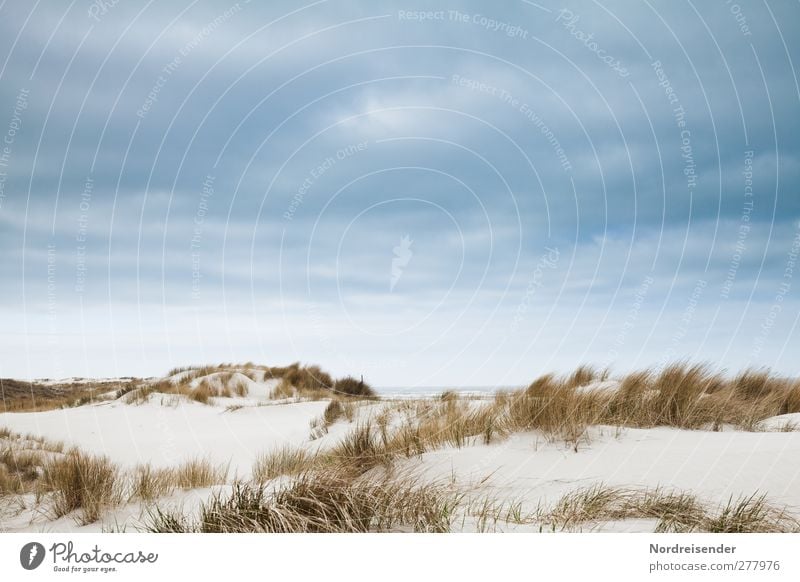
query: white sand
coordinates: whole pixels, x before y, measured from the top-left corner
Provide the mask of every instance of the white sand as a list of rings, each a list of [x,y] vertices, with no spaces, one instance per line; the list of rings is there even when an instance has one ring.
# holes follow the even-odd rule
[[[622,487],[675,489],[693,493],[705,502],[724,503],[730,497],[764,492],[772,502],[800,509],[800,432],[784,432],[787,424],[800,426],[800,414],[769,418],[761,424],[765,432],[689,431],[665,428],[645,429],[592,428],[576,448],[563,442],[549,442],[542,434],[524,433],[492,445],[476,444],[459,449],[445,448],[403,462],[409,470],[418,471],[427,479],[448,481],[454,477],[460,485],[477,486],[479,492],[505,501],[522,501],[527,509],[550,504],[569,491],[599,483]],[[230,476],[248,477],[254,460],[259,454],[287,444],[312,448],[330,446],[355,425],[342,420],[333,425],[328,434],[312,442],[309,423],[323,413],[328,401],[275,404],[267,399],[274,381],[254,382],[243,376],[251,392],[245,398],[215,398],[212,405],[203,405],[178,396],[153,394],[145,405],[131,405],[119,400],[48,412],[0,414],[0,425],[18,433],[38,435],[76,445],[86,452],[106,455],[124,468],[147,462],[165,468],[201,456],[219,464],[230,464]],[[90,531],[124,524],[133,529],[143,515],[139,505],[119,507],[98,523],[79,528],[70,516],[53,522],[33,510],[14,513],[8,506],[0,509],[0,531]],[[211,494],[211,490],[178,492],[162,503],[195,506]],[[652,530],[653,523],[641,520],[610,528]],[[382,404],[366,405],[361,413],[380,408]],[[592,389],[614,389],[609,383]],[[233,403],[242,408],[231,411],[226,408]]]
[[[106,455],[124,467],[149,462],[156,466],[172,466],[193,457],[206,457],[215,462],[231,463],[231,468],[241,473],[248,469],[257,454],[284,444],[298,445],[308,441],[310,420],[322,414],[327,402],[306,402],[287,405],[248,407],[228,413],[224,408],[185,401],[176,406],[162,406],[155,395],[150,402],[140,405],[128,405],[118,402],[98,404],[67,409],[34,413],[0,414],[0,424],[18,433],[38,435],[76,445],[86,452]]]
[[[577,452],[562,442],[549,443],[540,435],[533,433],[518,434],[501,443],[429,452],[414,462],[431,478],[449,478],[454,474],[464,483],[476,483],[488,477],[486,487],[502,498],[547,503],[574,489],[599,483],[624,487],[672,488],[693,493],[706,500],[724,502],[731,496],[750,495],[755,492],[766,493],[771,500],[800,508],[800,432],[714,432],[690,431],[665,428],[620,430],[615,427],[594,427]]]
[[[786,430],[795,431],[800,430],[800,413],[792,413],[772,417],[764,420],[760,424],[760,429],[768,431],[782,431]]]
[[[599,381],[586,385],[577,387],[575,392],[580,393],[602,392],[608,394],[616,392],[620,389],[621,385],[620,381],[610,380],[605,381]]]

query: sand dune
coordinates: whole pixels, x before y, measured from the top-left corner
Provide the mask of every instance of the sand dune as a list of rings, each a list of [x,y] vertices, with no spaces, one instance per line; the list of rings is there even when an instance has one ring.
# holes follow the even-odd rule
[[[0,495],[0,528],[4,531],[89,531],[113,528],[133,531],[145,526],[148,510],[154,503],[192,514],[215,494],[229,493],[234,483],[251,480],[254,463],[260,456],[283,447],[321,458],[366,425],[386,434],[400,432],[414,413],[416,426],[422,426],[434,414],[481,414],[490,401],[449,395],[427,403],[418,400],[343,399],[334,415],[329,408],[330,398],[308,398],[298,391],[291,397],[277,390],[280,380],[261,373],[230,371],[194,375],[182,371],[167,378],[173,383],[143,382],[140,394],[103,392],[93,402],[68,408],[0,414],[0,428],[6,429],[4,450],[46,449],[44,442],[63,441],[65,450],[75,447],[88,455],[108,457],[123,475],[145,465],[157,469],[169,469],[198,458],[228,470],[221,483],[192,489],[176,487],[155,501],[127,497],[111,505],[97,521],[83,523],[73,515],[47,516],[47,494],[40,499],[29,489]],[[574,438],[562,438],[544,430],[511,430],[496,439],[467,434],[457,445],[433,439],[415,454],[392,453],[392,474],[412,475],[417,483],[441,484],[466,492],[469,498],[514,505],[516,512],[532,515],[577,490],[599,486],[622,490],[686,492],[711,508],[731,500],[764,494],[771,504],[793,512],[800,507],[800,431],[800,412],[762,418],[753,430],[747,431],[728,425],[689,430],[672,426],[649,427],[592,425]],[[653,531],[659,520],[653,519],[606,519],[577,529]],[[571,387],[578,396],[613,398],[623,383],[602,379]],[[212,396],[204,403],[193,400],[190,392],[172,391],[175,384],[223,395],[231,382],[245,386],[240,395]],[[517,519],[494,527],[500,531],[542,529],[534,520]],[[473,518],[463,518],[453,529],[480,529]],[[291,482],[291,477],[278,477],[269,487]],[[374,463],[361,472],[385,471]],[[21,439],[14,435],[33,435],[38,441]],[[310,471],[329,465],[308,465]],[[47,452],[57,459],[63,452]]]

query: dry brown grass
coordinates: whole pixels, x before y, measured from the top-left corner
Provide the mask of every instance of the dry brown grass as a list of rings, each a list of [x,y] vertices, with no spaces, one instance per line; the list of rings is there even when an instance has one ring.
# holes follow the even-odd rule
[[[302,448],[292,447],[288,445],[257,457],[252,470],[252,480],[257,483],[263,483],[282,475],[291,475],[300,473],[312,467],[315,462],[315,455]]]
[[[243,397],[247,396],[249,391],[247,385],[241,376],[246,374],[239,370],[230,370],[218,373],[215,377],[222,385],[221,394],[217,395],[225,395]]]
[[[210,533],[265,532],[279,533],[318,532],[334,533],[411,531],[420,532],[449,532],[458,524],[480,531],[495,531],[502,525],[538,526],[539,531],[572,531],[593,530],[608,523],[636,519],[654,520],[654,532],[766,533],[771,532],[800,532],[800,522],[786,510],[770,505],[763,496],[752,496],[729,501],[721,506],[706,505],[690,494],[660,490],[638,490],[606,487],[601,484],[564,494],[552,507],[526,512],[521,502],[503,502],[484,496],[470,497],[465,490],[439,483],[423,483],[411,476],[381,472],[358,476],[334,470],[304,472],[270,492],[264,487],[238,483],[228,495],[218,494],[202,505],[197,519],[155,508],[146,521],[146,530],[153,532],[193,532]]]
[[[44,457],[40,451],[16,450],[10,447],[3,447],[0,451],[0,496],[8,494],[19,494],[30,490],[40,476],[44,462]]]
[[[788,388],[783,404],[782,402],[781,413],[783,414],[800,412],[800,381],[796,381]]]
[[[333,386],[333,390],[337,395],[346,396],[352,396],[364,398],[375,397],[376,395],[372,387],[361,379],[357,379],[351,376],[347,376],[336,380]]]
[[[204,488],[223,483],[227,477],[228,469],[223,466],[216,466],[204,459],[192,459],[174,468],[155,468],[148,464],[138,466],[129,473],[123,474],[122,478],[128,485],[129,497],[149,501],[171,494],[176,489],[187,489]]]
[[[204,378],[197,384],[197,386],[193,388],[186,385],[181,385],[182,391],[180,392],[187,396],[191,399],[202,404],[208,404],[211,398],[217,395],[217,391],[208,379]]]
[[[595,424],[641,427],[668,426],[689,429],[718,429],[725,424],[748,430],[756,430],[759,422],[765,418],[785,413],[800,405],[797,401],[799,390],[797,383],[773,376],[764,371],[747,371],[731,379],[710,371],[707,366],[676,363],[658,371],[646,370],[629,374],[621,379],[619,389],[615,391],[592,390],[580,392],[577,388],[603,379],[584,370],[562,380],[549,374],[539,378],[526,390],[503,397],[505,404],[494,401],[497,409],[507,408],[506,427],[509,431],[538,430],[572,440],[588,426]]]
[[[562,496],[551,509],[537,511],[536,520],[542,523],[542,529],[575,530],[588,524],[597,526],[604,523],[632,519],[657,519],[656,532],[764,533],[771,532],[800,532],[800,522],[786,510],[769,504],[764,496],[753,495],[736,499],[730,499],[726,504],[716,507],[703,504],[694,496],[687,493],[658,490],[639,490],[609,487],[599,484],[571,492]]]
[[[329,427],[345,415],[345,405],[339,399],[335,398],[329,402],[321,416],[310,421],[310,439],[314,440],[323,436],[328,433]]]
[[[538,431],[549,439],[566,441],[576,450],[586,440],[587,428],[594,425],[633,427],[669,426],[686,429],[705,429],[718,430],[725,425],[747,430],[759,430],[760,421],[768,417],[794,410],[800,393],[798,383],[775,377],[763,371],[743,373],[731,379],[710,371],[707,366],[676,363],[659,371],[647,370],[624,375],[617,390],[589,389],[582,388],[608,379],[607,372],[599,373],[585,366],[567,377],[560,378],[550,374],[538,378],[525,390],[499,393],[487,401],[465,399],[453,392],[444,393],[439,398],[423,401],[390,403],[371,421],[357,428],[336,451],[345,458],[370,459],[369,463],[384,464],[386,459],[399,455],[411,456],[446,446],[461,447],[477,443],[489,444],[519,431]],[[335,400],[312,428],[322,432],[343,413]],[[399,418],[400,422],[391,423],[391,418]]]
[[[254,381],[278,378],[283,380],[270,397],[277,399],[297,397],[305,399],[326,399],[337,393],[344,397],[363,398],[374,398],[374,393],[367,383],[348,377],[336,381],[317,365],[305,366],[295,363],[282,367],[258,366],[249,362],[244,364],[220,364],[216,366],[187,366],[170,369],[165,378],[154,382],[131,378],[109,381],[62,383],[58,384],[0,378],[0,412],[30,412],[77,406],[95,402],[98,395],[113,392],[127,404],[142,404],[148,401],[149,395],[155,393],[179,395],[207,405],[215,397],[246,397],[249,391],[247,383],[242,376]],[[173,379],[178,374],[181,378]]]
[[[201,507],[199,520],[192,521],[183,516],[157,510],[151,514],[147,529],[152,532],[201,532],[205,533],[266,532],[278,533],[319,532],[331,533],[396,531],[441,532],[449,531],[454,512],[460,501],[460,497],[443,487],[433,484],[420,484],[410,478],[390,478],[386,476],[353,479],[349,473],[328,471],[321,473],[304,473],[272,494],[267,494],[263,488],[237,484],[229,496],[215,496]]]
[[[36,381],[23,381],[0,378],[0,412],[34,412],[79,406],[95,402],[98,396],[107,392],[129,390],[137,385],[138,379],[123,379],[112,381],[44,383]]]
[[[285,399],[294,397],[296,393],[295,388],[291,385],[292,384],[283,378],[273,389],[270,394],[270,399],[277,400]]]
[[[477,441],[488,444],[506,433],[501,423],[501,412],[491,403],[478,403],[457,398],[449,398],[436,403],[419,406],[415,412],[386,443],[390,450],[402,451],[406,455],[417,454],[421,451],[445,446],[462,447]]]
[[[506,413],[503,419],[503,425],[506,431],[511,432],[537,430],[557,438],[562,438],[571,442],[577,442],[588,426],[599,422],[603,406],[604,395],[598,392],[580,393],[571,384],[562,384],[548,376],[534,383],[526,390],[512,395],[505,408]]]
[[[385,465],[391,462],[391,453],[376,435],[371,424],[367,422],[358,425],[350,432],[342,438],[340,442],[329,450],[321,459],[325,460],[329,459],[342,470],[355,474],[362,474],[379,465]]]
[[[382,532],[393,531],[448,532],[456,524],[479,531],[496,531],[499,526],[522,525],[548,530],[575,531],[596,529],[608,523],[636,519],[653,519],[655,532],[800,532],[800,521],[786,510],[769,504],[762,495],[730,500],[722,506],[706,505],[690,494],[657,489],[642,490],[607,487],[601,484],[564,494],[552,507],[526,512],[521,502],[503,502],[486,496],[470,497],[467,491],[452,484],[425,483],[410,475],[381,470],[358,474],[338,466],[305,468],[275,489],[270,491],[261,484],[236,484],[229,495],[218,494],[202,505],[197,519],[156,509],[150,513],[147,530],[153,532],[199,532],[206,533],[261,532],[287,533],[302,532]]]
[[[562,384],[567,388],[576,388],[588,385],[594,382],[604,381],[608,378],[609,372],[606,370],[599,372],[593,367],[589,365],[580,365],[574,372],[563,379]]]
[[[171,369],[166,373],[166,377],[171,377],[178,374],[183,372],[187,372],[195,368],[192,366],[178,366],[180,367],[175,367]]]
[[[213,398],[231,398],[235,395],[243,396],[247,395],[247,386],[238,379],[231,377],[227,379],[216,377],[203,377],[195,383],[189,378],[176,382],[169,380],[162,380],[137,388],[124,396],[125,403],[135,405],[147,403],[151,394],[167,394],[184,397],[202,404],[211,404]]]
[[[99,520],[105,510],[127,500],[151,501],[172,493],[176,488],[191,489],[208,487],[227,481],[228,467],[216,466],[204,459],[193,459],[175,468],[155,468],[148,464],[139,466],[129,471],[122,471],[106,457],[87,454],[72,448],[65,453],[63,444],[38,437],[17,435],[3,428],[0,432],[0,496],[11,496],[35,492],[37,505],[44,502],[43,511],[55,518],[74,513],[77,522],[83,525]]]
[[[240,378],[234,378],[230,385],[230,389],[235,396],[242,397],[246,397],[249,393],[249,389],[247,384]]]
[[[330,426],[345,415],[343,402],[337,399],[334,399],[329,402],[324,411],[322,417],[322,421],[325,426]]]
[[[730,498],[727,503],[718,509],[717,513],[708,515],[699,525],[698,530],[715,533],[800,533],[800,521],[785,508],[776,507],[767,502],[765,495],[754,494],[747,497],[741,497],[736,499]]]
[[[60,517],[76,510],[80,510],[78,521],[82,524],[87,524],[98,520],[104,509],[120,502],[120,491],[119,470],[108,458],[91,456],[72,449],[64,457],[48,460],[43,466],[42,485],[44,490],[52,492],[53,499],[52,508],[55,517]]]
[[[361,399],[375,397],[375,393],[367,383],[349,376],[341,379],[335,380],[318,366],[301,366],[298,362],[285,367],[265,368],[265,378],[280,378],[281,382],[274,388],[270,396],[271,399],[301,398],[313,400],[326,399],[334,395],[343,398],[349,397]]]
[[[186,462],[178,467],[174,471],[174,481],[177,487],[185,489],[191,489],[208,487],[225,482],[228,472],[228,468],[224,466],[216,466],[206,459],[197,458]]]
[[[64,452],[64,444],[60,442],[50,441],[44,438],[13,433],[8,428],[1,428],[0,433],[0,496],[33,492],[37,489],[46,461]]]
[[[155,468],[149,464],[137,466],[129,476],[130,486],[129,497],[149,501],[171,494],[177,485],[176,473],[173,469]]]
[[[330,375],[322,370],[319,366],[311,366],[301,367],[290,367],[284,374],[282,378],[300,392],[330,391],[334,385],[334,381]]]

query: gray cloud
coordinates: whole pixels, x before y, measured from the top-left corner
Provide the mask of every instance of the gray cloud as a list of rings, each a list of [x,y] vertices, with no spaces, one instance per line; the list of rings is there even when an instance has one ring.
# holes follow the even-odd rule
[[[0,203],[0,248],[3,375],[54,375],[56,371],[90,373],[155,373],[173,364],[207,360],[317,361],[342,372],[367,371],[379,384],[523,382],[543,367],[567,368],[583,360],[606,361],[641,281],[653,280],[635,326],[611,360],[620,368],[683,355],[735,368],[750,363],[797,373],[784,348],[796,340],[792,324],[798,313],[795,272],[788,295],[776,300],[790,264],[800,211],[800,90],[793,64],[800,62],[796,5],[746,5],[738,22],[727,4],[576,2],[542,9],[525,2],[357,3],[232,3],[173,1],[143,6],[123,1],[92,17],[89,3],[5,4],[0,12],[0,140],[14,130],[5,162]],[[675,332],[699,280],[705,287],[687,332]],[[58,350],[37,347],[25,333],[60,338]],[[777,300],[784,316],[774,328],[762,329]],[[541,269],[541,257],[558,250],[558,265]],[[56,305],[47,266],[56,256]],[[763,333],[765,349],[753,351],[753,338]],[[20,90],[28,91],[24,109],[18,107]]]

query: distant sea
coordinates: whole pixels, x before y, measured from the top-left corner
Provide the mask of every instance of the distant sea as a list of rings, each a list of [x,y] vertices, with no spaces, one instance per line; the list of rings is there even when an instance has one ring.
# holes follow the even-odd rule
[[[374,387],[375,391],[381,396],[387,398],[428,398],[436,396],[448,390],[457,392],[460,394],[471,396],[489,396],[501,390],[513,390],[521,388],[523,386],[478,386],[462,387],[446,386],[432,387],[421,386],[417,387]]]

